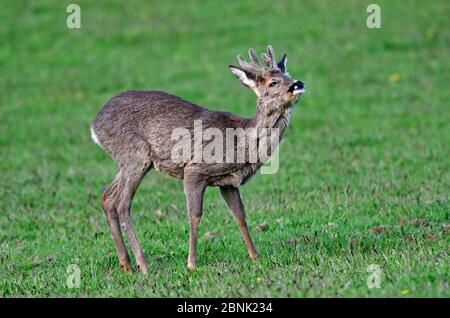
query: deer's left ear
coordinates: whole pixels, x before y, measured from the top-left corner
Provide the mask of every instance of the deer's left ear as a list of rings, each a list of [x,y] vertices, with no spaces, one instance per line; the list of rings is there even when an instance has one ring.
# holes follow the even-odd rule
[[[255,75],[240,68],[229,64],[229,68],[232,73],[240,80],[243,85],[252,89],[259,98],[259,92],[257,88],[256,80],[256,76]]]
[[[286,74],[288,73],[287,70],[287,63],[288,59],[287,58],[287,54],[284,54],[280,61],[277,63],[278,67],[282,72],[282,73]]]

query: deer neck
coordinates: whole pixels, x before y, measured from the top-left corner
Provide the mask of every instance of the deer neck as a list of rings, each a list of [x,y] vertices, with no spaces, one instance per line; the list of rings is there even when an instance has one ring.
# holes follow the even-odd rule
[[[257,133],[258,145],[262,142],[270,144],[268,147],[267,152],[269,157],[275,151],[283,137],[290,120],[290,116],[292,111],[292,107],[286,107],[283,111],[279,110],[268,112],[267,109],[271,109],[271,107],[267,107],[267,102],[259,99],[256,115],[250,122],[249,125],[252,128],[256,128]],[[256,166],[259,167],[263,162],[267,161],[268,157],[261,160]],[[278,138],[272,139],[272,137],[274,130]],[[274,109],[280,109],[279,107]],[[262,130],[266,129],[266,131]]]
[[[250,125],[258,129],[265,128],[272,129],[270,128],[275,128],[279,130],[280,139],[282,138],[287,127],[289,123],[291,114],[293,107],[268,107],[271,105],[263,99],[259,98],[257,103],[257,107],[256,116],[252,120]],[[268,111],[268,109],[277,109],[273,111]]]

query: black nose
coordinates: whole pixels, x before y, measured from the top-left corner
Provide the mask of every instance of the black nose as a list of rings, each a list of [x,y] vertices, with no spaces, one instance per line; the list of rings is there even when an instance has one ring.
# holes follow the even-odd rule
[[[293,92],[295,90],[299,89],[303,89],[305,87],[303,82],[299,80],[298,80],[294,82],[293,82],[288,90],[289,92]]]

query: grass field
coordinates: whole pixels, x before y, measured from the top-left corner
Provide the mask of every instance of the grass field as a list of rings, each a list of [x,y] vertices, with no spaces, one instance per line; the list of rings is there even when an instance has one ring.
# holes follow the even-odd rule
[[[67,1],[8,1],[1,3],[0,18],[0,241],[0,296],[75,296],[270,297],[354,296],[371,297],[449,297],[450,130],[449,55],[450,46],[449,21],[450,5],[448,1],[381,1],[382,29],[366,28],[368,1],[163,1],[75,1],[81,6],[81,29],[67,29]],[[239,230],[216,188],[207,189],[199,243],[199,268],[191,273],[186,267],[189,229],[182,182],[152,171],[147,175],[136,196],[132,214],[139,239],[149,259],[151,273],[147,276],[122,273],[100,202],[102,187],[110,183],[118,168],[108,155],[91,141],[89,126],[94,116],[113,95],[128,89],[161,89],[209,107],[249,116],[254,115],[256,99],[252,92],[243,88],[226,67],[236,63],[236,54],[244,54],[250,46],[260,52],[270,43],[279,54],[289,53],[289,73],[306,83],[308,90],[296,110],[280,150],[280,169],[276,175],[260,175],[242,188],[249,224],[262,259],[255,265],[248,257]],[[67,267],[76,263],[82,271],[80,288],[67,288]],[[381,288],[368,289],[368,265],[377,264],[381,270]],[[257,226],[265,221],[270,226],[264,231],[256,231]]]

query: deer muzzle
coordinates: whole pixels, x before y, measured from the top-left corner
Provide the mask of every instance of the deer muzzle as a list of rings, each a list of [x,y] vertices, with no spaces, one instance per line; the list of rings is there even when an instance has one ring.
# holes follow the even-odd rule
[[[295,95],[304,93],[305,91],[305,86],[303,82],[299,80],[295,80],[291,85],[288,90],[291,93]]]

